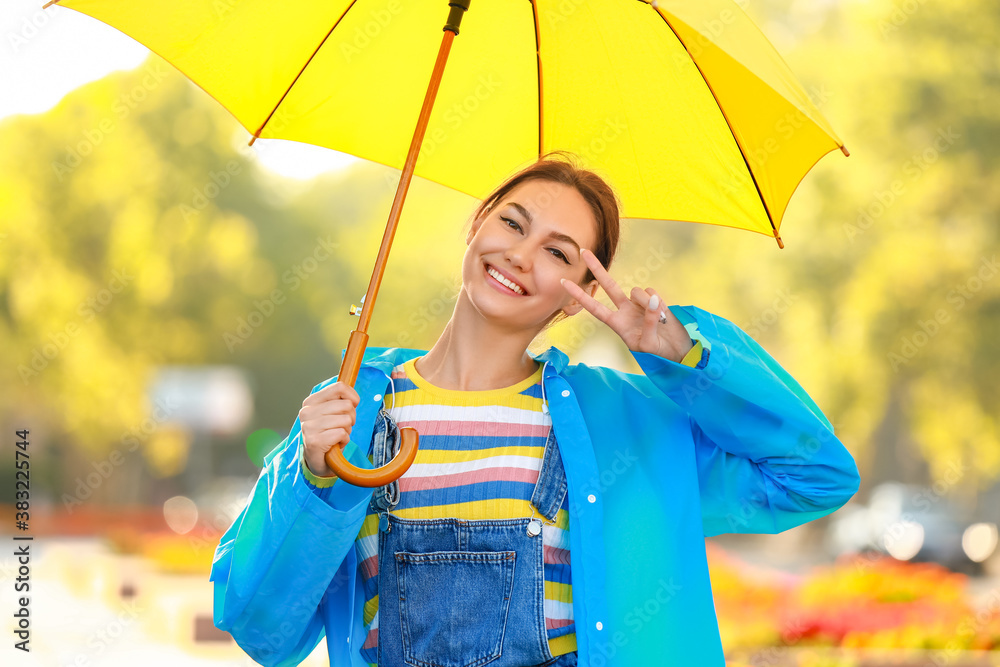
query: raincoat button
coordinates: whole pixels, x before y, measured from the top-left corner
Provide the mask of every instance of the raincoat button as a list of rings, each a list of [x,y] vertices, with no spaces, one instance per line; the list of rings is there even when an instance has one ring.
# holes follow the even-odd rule
[[[599,631],[603,629],[603,623],[599,621],[596,624],[596,629]]]
[[[568,390],[564,390],[560,393],[563,397],[567,397],[570,395],[570,391]]]
[[[596,497],[594,494],[590,494],[589,496],[588,494],[588,500],[591,504],[592,503],[596,502]]]
[[[382,395],[381,394],[377,394],[373,397],[375,401],[378,401],[382,399]]]

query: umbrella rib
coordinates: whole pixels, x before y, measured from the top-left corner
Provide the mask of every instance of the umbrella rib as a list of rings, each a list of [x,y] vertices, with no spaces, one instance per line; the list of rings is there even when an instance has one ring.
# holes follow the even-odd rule
[[[530,0],[532,8],[532,13],[534,25],[536,44],[537,74],[538,94],[538,156],[541,157],[543,150],[543,117],[542,61],[540,51],[540,33],[537,12],[537,6],[535,0]]]
[[[691,61],[695,66],[713,97],[731,133],[758,194],[759,199],[763,207],[773,231],[773,235],[780,249],[785,247],[777,230],[771,213],[752,169],[749,164],[743,147],[740,142],[724,109],[707,77],[681,37],[676,32],[668,19],[654,1],[651,6],[657,12],[688,54]]]
[[[248,145],[252,145],[259,136],[278,108],[304,71],[335,29],[346,15],[353,7],[357,0],[352,0],[351,4],[344,11],[321,41],[302,67],[267,117],[253,135]]]

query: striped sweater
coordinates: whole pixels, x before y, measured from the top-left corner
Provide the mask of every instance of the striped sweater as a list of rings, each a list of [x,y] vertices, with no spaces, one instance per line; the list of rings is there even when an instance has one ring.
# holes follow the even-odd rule
[[[420,433],[421,441],[414,464],[399,479],[399,503],[390,511],[401,518],[428,519],[451,517],[469,520],[485,520],[537,516],[543,520],[544,616],[550,651],[554,657],[577,650],[573,617],[569,538],[568,494],[564,499],[553,526],[533,511],[530,501],[551,426],[551,417],[542,410],[541,367],[525,380],[506,388],[482,391],[449,390],[436,387],[420,376],[415,367],[416,358],[394,367],[391,376],[392,388],[385,398],[387,409],[398,426],[412,426]],[[370,506],[355,543],[365,596],[364,617],[366,636],[360,655],[373,667],[377,667],[378,617],[378,516]],[[704,363],[701,341],[696,339],[694,347],[681,363],[700,366]],[[329,487],[337,478],[315,476],[303,462],[303,472],[313,487]]]

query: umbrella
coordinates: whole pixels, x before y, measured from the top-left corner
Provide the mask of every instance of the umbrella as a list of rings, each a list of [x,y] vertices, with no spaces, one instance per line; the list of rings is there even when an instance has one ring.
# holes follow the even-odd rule
[[[847,150],[771,44],[733,0],[534,0],[518,3],[495,0],[449,0],[413,2],[405,0],[310,0],[292,5],[258,0],[178,0],[168,3],[103,0],[51,0],[109,24],[156,52],[219,102],[256,138],[288,139],[327,147],[403,170],[357,326],[349,338],[339,379],[354,386],[367,342],[367,330],[405,194],[414,174],[479,198],[515,170],[554,148],[573,151],[597,165],[619,192],[623,217],[683,221],[729,226],[773,236],[782,248],[779,229],[786,206],[801,179],[822,156],[835,149]],[[416,457],[417,432],[403,428],[399,455],[376,471],[354,467],[335,446],[325,460],[341,479],[360,486],[381,486],[401,476]]]

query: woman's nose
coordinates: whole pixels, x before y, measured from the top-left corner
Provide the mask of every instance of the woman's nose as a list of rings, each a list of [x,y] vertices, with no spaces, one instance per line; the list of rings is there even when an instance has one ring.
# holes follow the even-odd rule
[[[517,267],[523,271],[529,269],[529,252],[522,242],[508,248],[504,254],[505,259],[512,265]]]

